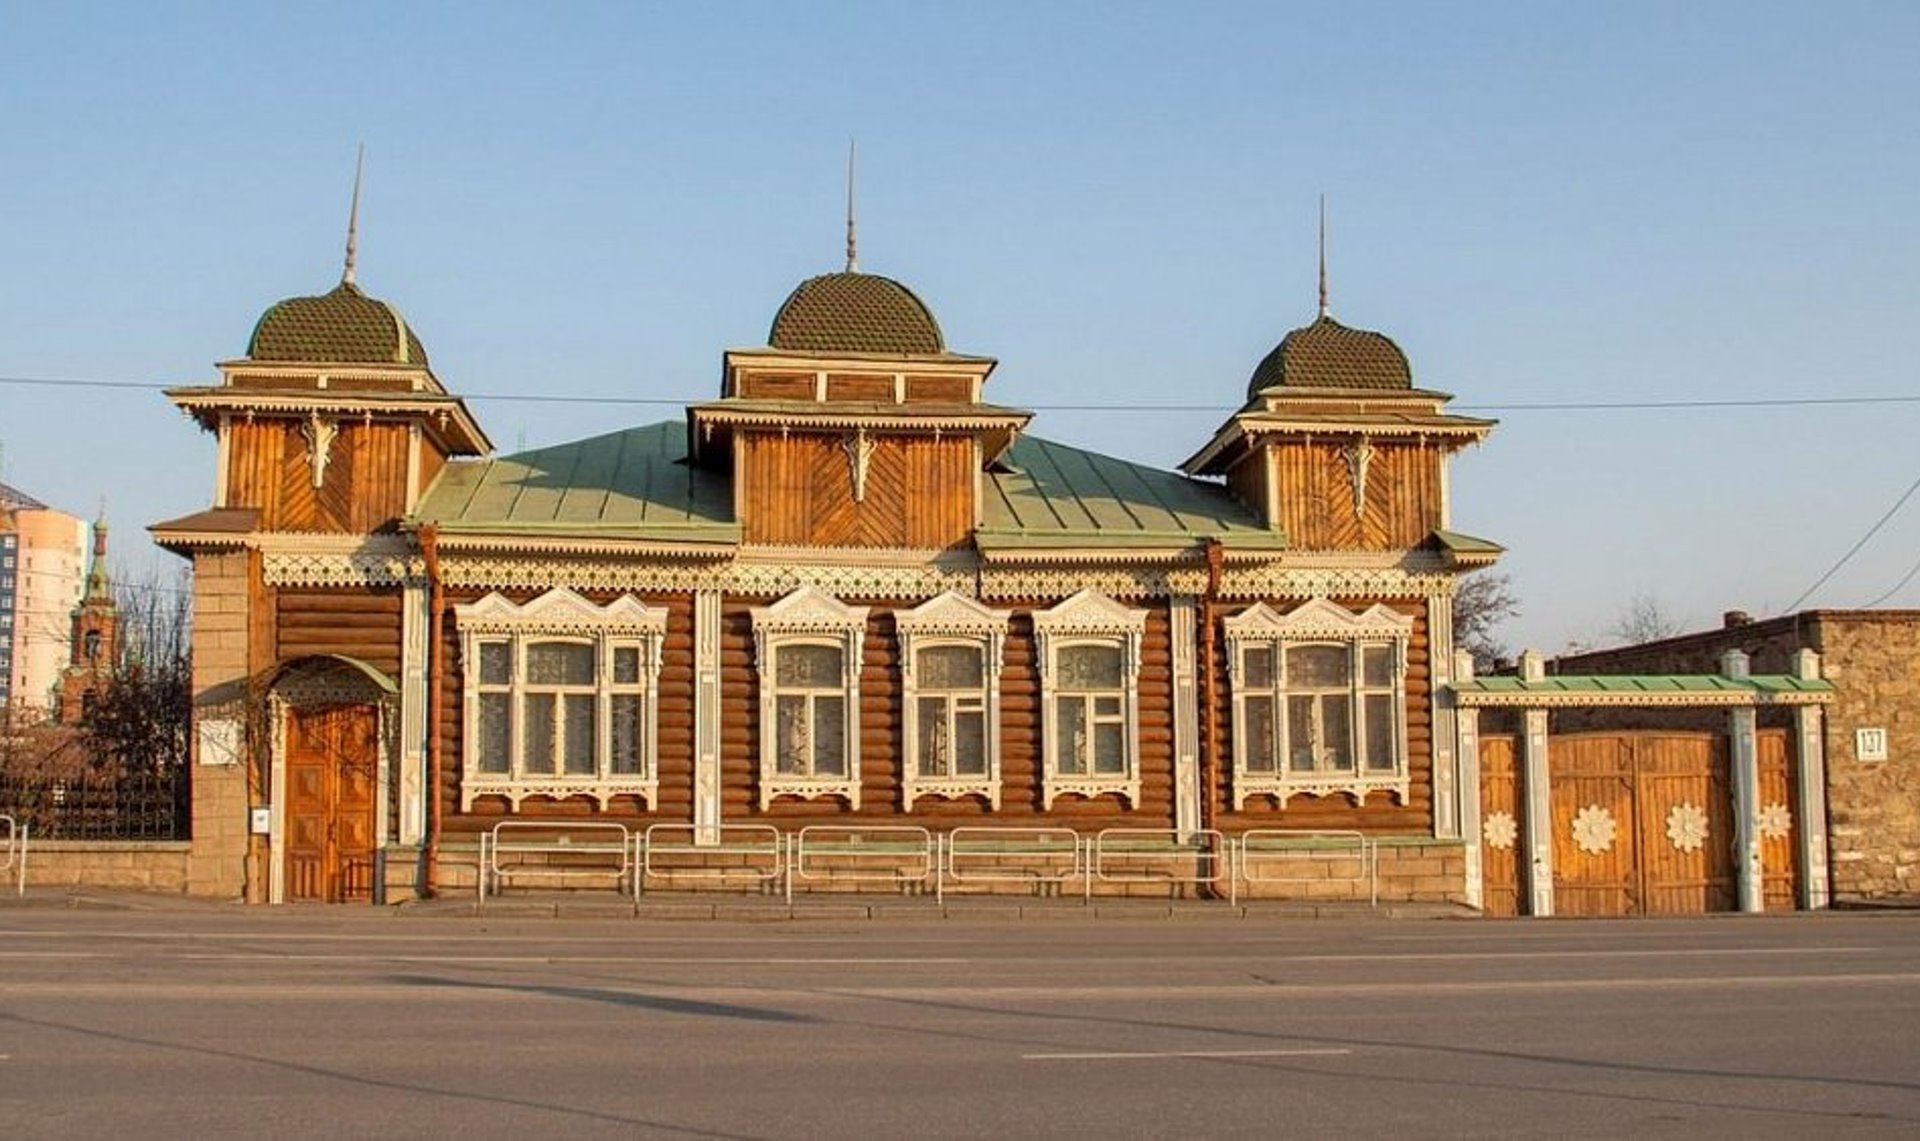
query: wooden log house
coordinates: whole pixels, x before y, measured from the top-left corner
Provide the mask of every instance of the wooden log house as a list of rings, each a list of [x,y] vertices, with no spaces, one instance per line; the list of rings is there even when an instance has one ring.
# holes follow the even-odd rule
[[[1446,413],[1447,394],[1415,388],[1406,358],[1389,338],[1320,317],[1286,335],[1253,372],[1244,402],[1178,471],[1160,470],[1044,439],[1026,412],[988,399],[994,359],[951,351],[931,310],[904,284],[852,268],[803,281],[777,310],[766,345],[725,351],[720,394],[672,422],[630,427],[567,444],[500,456],[399,313],[354,284],[272,306],[216,384],[168,393],[217,442],[214,503],[153,531],[196,565],[194,892],[267,901],[391,897],[469,885],[478,837],[501,819],[684,823],[695,836],[750,822],[789,832],[811,824],[1154,829],[1179,837],[1264,829],[1356,829],[1378,842],[1385,895],[1404,899],[1461,900],[1467,871],[1460,826],[1465,786],[1442,690],[1453,662],[1450,605],[1457,573],[1492,563],[1500,548],[1451,530],[1447,467],[1453,452],[1487,437],[1493,422]],[[1306,883],[1284,890],[1322,898],[1353,888]]]

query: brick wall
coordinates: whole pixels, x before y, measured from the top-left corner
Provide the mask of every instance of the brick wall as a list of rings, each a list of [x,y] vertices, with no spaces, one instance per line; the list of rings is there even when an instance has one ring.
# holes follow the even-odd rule
[[[26,858],[27,885],[131,889],[176,894],[187,892],[190,844],[183,842],[30,841]],[[7,886],[5,877],[0,875],[0,888]]]
[[[233,758],[205,756],[200,728],[204,722],[224,721],[245,722],[247,697],[249,556],[245,553],[199,555],[195,560],[193,666],[195,737],[193,747],[193,838],[186,871],[186,888],[192,895],[237,898],[247,891],[248,802],[246,746]]]

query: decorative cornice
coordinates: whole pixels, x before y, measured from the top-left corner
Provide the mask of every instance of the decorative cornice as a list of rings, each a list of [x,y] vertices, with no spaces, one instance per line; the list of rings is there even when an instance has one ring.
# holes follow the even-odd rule
[[[1450,689],[1454,701],[1460,708],[1495,708],[1555,709],[1610,707],[1695,708],[1720,708],[1754,706],[1799,706],[1832,704],[1835,694],[1829,691],[1766,692],[1757,690],[1675,691],[1653,693],[1580,691],[1576,692],[1530,691],[1490,691]]]
[[[641,635],[663,635],[667,622],[667,611],[647,606],[631,596],[622,596],[604,605],[596,605],[566,587],[557,587],[520,605],[495,592],[474,603],[454,606],[458,628],[472,633],[504,633],[523,630]]]

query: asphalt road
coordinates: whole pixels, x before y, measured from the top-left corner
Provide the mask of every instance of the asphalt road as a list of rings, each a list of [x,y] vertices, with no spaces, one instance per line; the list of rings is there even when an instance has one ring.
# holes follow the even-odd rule
[[[699,923],[390,916],[348,909],[106,912],[0,909],[0,1136],[756,1137],[1699,1136],[1920,1135],[1920,915],[1813,915],[1685,921],[1334,921],[1241,919]]]

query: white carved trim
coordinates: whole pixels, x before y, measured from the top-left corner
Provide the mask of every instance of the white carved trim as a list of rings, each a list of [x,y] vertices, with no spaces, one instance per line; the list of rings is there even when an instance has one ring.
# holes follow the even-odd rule
[[[870,461],[878,442],[870,437],[865,428],[861,427],[843,438],[842,445],[848,459],[854,500],[857,504],[863,502]]]
[[[697,844],[718,844],[722,820],[721,767],[721,597],[717,592],[703,591],[696,594],[694,608],[695,639],[694,764],[694,819]]]
[[[1386,790],[1403,806],[1409,802],[1411,783],[1406,707],[1407,652],[1416,620],[1381,603],[1357,613],[1319,597],[1283,614],[1263,601],[1223,620],[1228,656],[1228,675],[1233,694],[1231,710],[1233,745],[1232,801],[1236,812],[1253,796],[1272,795],[1283,809],[1293,795],[1325,796],[1343,792],[1359,807],[1371,791]],[[1351,655],[1351,691],[1348,701],[1356,745],[1352,771],[1293,772],[1286,732],[1285,646],[1315,643],[1344,644]],[[1365,769],[1357,746],[1364,731],[1360,723],[1363,693],[1381,690],[1363,685],[1363,666],[1358,654],[1359,646],[1384,644],[1391,648],[1394,768],[1387,772]],[[1255,770],[1245,743],[1249,740],[1242,650],[1249,644],[1273,646],[1273,682],[1271,686],[1276,727],[1271,740],[1280,755],[1273,759],[1281,771]]]
[[[1368,473],[1375,451],[1369,438],[1363,434],[1348,444],[1344,450],[1345,458],[1348,464],[1352,490],[1352,502],[1356,519],[1364,514]]]
[[[860,703],[859,686],[868,608],[849,606],[813,586],[803,586],[769,606],[751,608],[759,689],[759,735],[760,739],[759,808],[764,813],[778,796],[796,796],[807,799],[829,796],[843,797],[852,811],[860,809]],[[801,776],[779,773],[774,652],[780,642],[829,642],[843,649],[843,693],[845,705],[843,776]]]
[[[896,612],[895,621],[901,652],[903,743],[902,779],[904,807],[910,812],[917,797],[930,795],[952,799],[979,794],[997,811],[1001,806],[1000,684],[1005,638],[1010,616],[953,592],[945,592],[913,609]],[[961,644],[978,648],[983,656],[986,772],[982,775],[921,776],[920,772],[917,650],[940,644]]]
[[[463,650],[461,811],[470,811],[478,796],[504,795],[516,812],[528,797],[590,796],[605,811],[614,796],[634,795],[652,809],[657,803],[658,743],[658,680],[668,613],[626,595],[599,606],[562,586],[519,604],[497,593],[453,608]],[[523,773],[526,642],[550,638],[585,640],[593,644],[595,660],[594,707],[597,746],[594,774]],[[483,772],[479,766],[480,649],[482,642],[507,642],[510,655],[508,773]],[[637,692],[641,702],[641,773],[609,772],[613,694]],[[641,649],[641,678],[635,683],[615,683],[612,678],[614,651],[625,645]]]
[[[1043,806],[1049,808],[1062,795],[1098,796],[1111,793],[1121,794],[1130,809],[1139,807],[1140,765],[1138,710],[1138,677],[1147,610],[1127,608],[1110,597],[1085,588],[1050,609],[1034,611],[1031,615],[1040,670],[1043,734]],[[1122,652],[1125,771],[1120,774],[1066,774],[1056,771],[1060,728],[1055,699],[1057,687],[1056,655],[1063,647],[1088,641],[1117,645]]]
[[[338,431],[338,421],[323,419],[318,410],[310,411],[305,420],[300,422],[300,433],[307,445],[312,487],[318,488],[323,487],[326,469],[330,461],[331,447]]]

